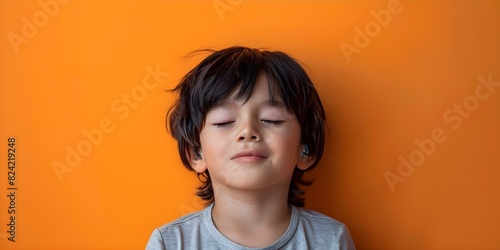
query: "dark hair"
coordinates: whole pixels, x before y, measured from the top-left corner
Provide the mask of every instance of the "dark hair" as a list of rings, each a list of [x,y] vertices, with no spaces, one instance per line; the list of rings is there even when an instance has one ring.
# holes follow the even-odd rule
[[[192,148],[196,153],[200,148],[200,132],[203,127],[207,113],[215,106],[226,99],[233,91],[239,88],[235,98],[248,100],[251,96],[258,76],[262,72],[266,74],[269,84],[270,97],[274,98],[273,89],[278,89],[284,103],[289,111],[295,115],[301,127],[301,142],[309,145],[309,155],[317,158],[308,170],[313,169],[319,162],[323,154],[325,137],[325,113],[319,97],[308,75],[295,59],[282,52],[264,50],[235,46],[218,51],[210,50],[202,50],[194,52],[206,51],[213,52],[185,75],[177,86],[170,91],[179,92],[179,97],[167,114],[167,126],[178,143],[178,149],[184,166],[190,170],[195,171],[190,165],[188,151]],[[288,203],[300,207],[304,206],[303,192],[298,185],[311,185],[313,181],[307,181],[302,178],[305,171],[295,167],[288,194]],[[209,204],[214,201],[214,196],[211,178],[207,169],[204,173],[198,173],[198,177],[202,182],[196,194]]]

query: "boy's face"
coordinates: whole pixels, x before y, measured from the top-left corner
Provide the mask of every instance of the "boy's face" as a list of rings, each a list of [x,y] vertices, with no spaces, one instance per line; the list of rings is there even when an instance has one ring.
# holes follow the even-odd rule
[[[274,186],[284,186],[288,189],[295,165],[302,169],[307,169],[310,165],[307,159],[299,157],[302,147],[300,143],[301,131],[300,125],[294,114],[289,113],[279,95],[275,95],[276,104],[272,104],[268,89],[268,82],[265,74],[260,74],[250,99],[246,102],[242,100],[234,100],[233,95],[220,105],[210,110],[207,114],[204,126],[200,133],[202,159],[194,159],[192,166],[198,172],[203,172],[208,167],[214,188],[224,187],[241,190],[256,190],[270,188]]]

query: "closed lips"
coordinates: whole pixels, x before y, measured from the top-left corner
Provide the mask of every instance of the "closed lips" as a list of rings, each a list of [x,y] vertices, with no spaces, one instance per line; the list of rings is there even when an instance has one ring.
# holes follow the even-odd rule
[[[238,153],[231,158],[232,159],[234,159],[244,157],[254,157],[267,158],[264,153],[256,151],[245,151]]]

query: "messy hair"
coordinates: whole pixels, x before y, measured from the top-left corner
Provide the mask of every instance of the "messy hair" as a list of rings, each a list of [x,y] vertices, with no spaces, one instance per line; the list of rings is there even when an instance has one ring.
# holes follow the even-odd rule
[[[313,84],[305,71],[296,60],[283,52],[263,50],[238,46],[217,50],[203,50],[211,53],[183,77],[177,86],[170,91],[178,93],[179,97],[167,113],[166,120],[167,129],[178,142],[178,149],[182,162],[187,169],[194,171],[190,164],[190,149],[197,153],[201,148],[200,133],[204,125],[206,116],[209,111],[227,98],[233,91],[237,91],[236,98],[247,101],[251,96],[259,74],[265,73],[269,84],[269,93],[272,100],[276,94],[280,95],[288,111],[294,114],[301,126],[301,143],[307,144],[309,148],[309,156],[317,157],[314,162],[306,171],[295,167],[288,194],[288,204],[304,207],[304,191],[300,189],[299,185],[311,185],[312,181],[303,179],[303,174],[317,165],[323,154],[325,138],[325,113],[319,96]],[[197,195],[210,204],[214,202],[214,194],[209,169],[197,174],[202,183],[198,188]]]

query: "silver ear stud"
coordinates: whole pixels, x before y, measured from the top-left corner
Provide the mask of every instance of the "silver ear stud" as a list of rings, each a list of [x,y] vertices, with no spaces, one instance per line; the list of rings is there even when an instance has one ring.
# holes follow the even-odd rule
[[[201,153],[197,152],[195,154],[196,159],[202,159],[202,157],[203,157]]]
[[[303,144],[304,146],[304,147],[301,153],[301,157],[304,158],[308,157],[309,155],[309,146],[307,144]]]

